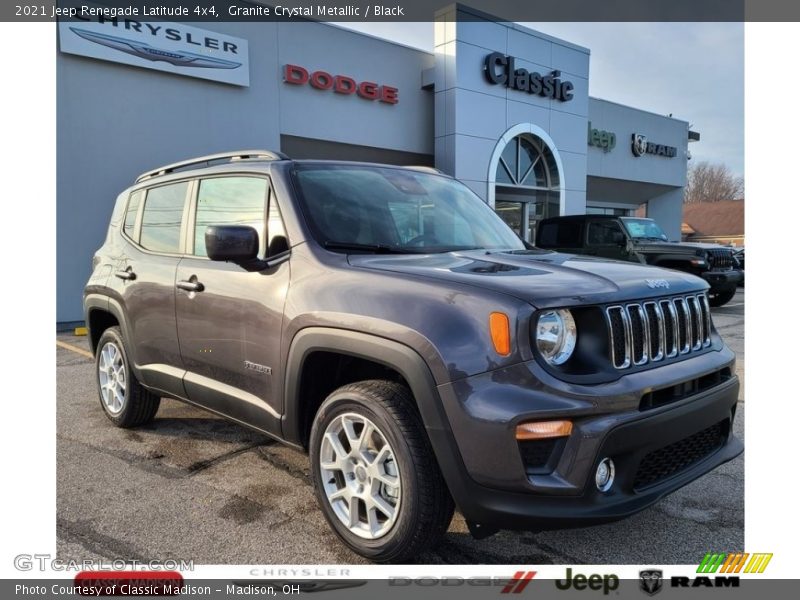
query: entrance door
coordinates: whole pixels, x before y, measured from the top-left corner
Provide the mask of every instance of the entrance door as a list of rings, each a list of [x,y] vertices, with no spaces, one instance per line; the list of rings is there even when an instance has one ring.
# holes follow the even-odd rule
[[[525,222],[526,203],[515,201],[501,201],[495,200],[495,210],[504,222],[519,236],[523,239],[525,239],[522,226]]]
[[[495,195],[495,211],[520,238],[534,244],[537,225],[540,220],[553,216],[559,216],[559,203],[558,194],[549,191],[518,187],[510,187],[497,185]]]
[[[501,153],[496,172],[495,203],[495,211],[523,240],[534,243],[536,226],[541,219],[559,215],[560,178],[555,159],[552,152],[543,140],[531,134],[523,134],[512,139]]]

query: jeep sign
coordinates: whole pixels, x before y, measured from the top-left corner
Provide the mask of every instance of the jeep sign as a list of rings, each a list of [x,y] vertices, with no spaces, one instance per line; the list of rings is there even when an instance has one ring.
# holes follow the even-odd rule
[[[593,146],[601,149],[605,152],[609,152],[615,148],[616,144],[616,135],[614,132],[596,129],[592,127],[592,123],[589,121],[588,126],[587,142],[589,146]]]

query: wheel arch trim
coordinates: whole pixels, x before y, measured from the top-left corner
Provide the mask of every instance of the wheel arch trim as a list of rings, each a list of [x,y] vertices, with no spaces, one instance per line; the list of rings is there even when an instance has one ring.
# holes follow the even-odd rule
[[[132,340],[132,334],[128,321],[125,317],[125,313],[120,303],[114,298],[100,294],[93,293],[85,295],[84,302],[85,323],[89,330],[90,342],[92,338],[91,325],[91,314],[96,311],[101,311],[112,315],[117,321],[125,339]],[[139,372],[138,366],[134,352],[134,348],[130,345],[126,349],[131,367],[138,376]]]
[[[466,492],[466,470],[448,421],[430,369],[423,359],[414,349],[393,340],[360,332],[326,327],[309,327],[298,331],[292,341],[286,364],[284,393],[285,407],[282,423],[282,435],[290,443],[297,444],[301,443],[300,409],[302,400],[299,396],[301,377],[306,359],[314,352],[319,351],[345,354],[379,363],[395,370],[403,377],[410,387],[441,470],[455,501],[459,505],[460,492]]]

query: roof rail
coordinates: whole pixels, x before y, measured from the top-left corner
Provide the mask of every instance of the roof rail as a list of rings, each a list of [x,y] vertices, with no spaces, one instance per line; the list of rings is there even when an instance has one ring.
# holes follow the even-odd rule
[[[280,152],[265,150],[242,150],[215,154],[195,158],[166,165],[143,173],[136,178],[135,183],[183,169],[203,164],[206,166],[210,166],[212,162],[223,161],[227,160],[231,162],[239,160],[253,159],[270,160],[289,160],[288,156]]]

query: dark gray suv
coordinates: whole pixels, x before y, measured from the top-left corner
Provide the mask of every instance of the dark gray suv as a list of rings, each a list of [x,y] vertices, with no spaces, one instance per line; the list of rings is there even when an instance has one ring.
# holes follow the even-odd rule
[[[118,197],[105,242],[96,254],[84,298],[102,408],[114,424],[129,428],[152,420],[163,396],[189,402],[309,452],[318,503],[336,534],[355,551],[375,561],[407,561],[441,539],[457,505],[476,538],[503,528],[538,529],[584,526],[633,514],[742,452],[742,443],[731,434],[738,392],[733,354],[713,328],[704,280],[682,272],[539,250],[523,244],[493,211],[461,183],[432,169],[342,162],[294,161],[269,151],[247,151],[199,158],[146,172]]]

